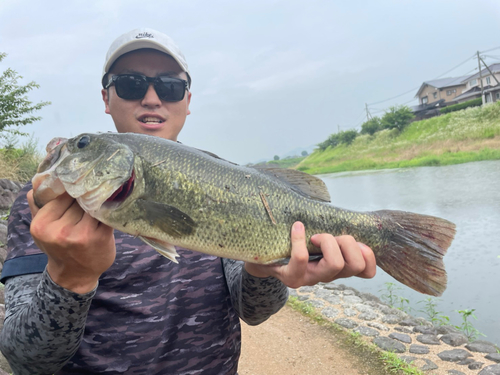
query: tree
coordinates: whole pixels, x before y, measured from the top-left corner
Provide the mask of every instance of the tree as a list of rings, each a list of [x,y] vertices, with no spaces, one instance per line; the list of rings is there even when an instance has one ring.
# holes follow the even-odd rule
[[[349,145],[354,141],[358,134],[359,133],[355,130],[348,130],[338,133],[339,137],[339,142],[344,144]]]
[[[382,130],[381,121],[378,117],[374,117],[369,120],[363,123],[361,127],[361,134],[367,134],[372,135],[377,132],[381,130]]]
[[[276,156],[275,154],[274,159],[276,161],[280,160],[280,158],[277,154]]]
[[[30,124],[41,119],[41,117],[32,115],[32,113],[39,110],[45,106],[51,104],[50,102],[41,102],[37,104],[33,104],[28,98],[26,94],[35,88],[40,86],[33,81],[25,85],[18,85],[18,80],[23,78],[15,71],[9,68],[0,75],[0,137],[5,139],[8,134],[21,135],[28,135],[15,128],[25,125]],[[7,55],[4,53],[0,53],[0,63]]]
[[[305,149],[304,151],[302,151],[301,155],[305,157],[306,155],[307,157],[308,153]]]
[[[381,124],[384,129],[392,129],[396,128],[400,131],[404,130],[405,127],[409,125],[414,117],[414,115],[410,108],[406,106],[392,106],[385,113],[381,120]]]

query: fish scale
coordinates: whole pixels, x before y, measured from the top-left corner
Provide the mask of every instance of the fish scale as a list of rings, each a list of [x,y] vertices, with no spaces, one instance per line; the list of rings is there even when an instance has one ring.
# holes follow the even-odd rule
[[[34,178],[35,198],[38,204],[50,197],[50,186],[54,184],[54,196],[61,181],[67,192],[77,200],[84,210],[102,222],[117,229],[140,237],[174,262],[176,254],[173,245],[223,257],[264,264],[280,262],[290,257],[291,248],[290,231],[294,222],[300,221],[305,225],[308,250],[312,256],[322,251],[311,243],[310,238],[315,233],[329,233],[335,236],[346,234],[371,247],[381,268],[401,282],[422,293],[440,295],[446,287],[446,274],[442,259],[455,234],[455,224],[441,218],[400,211],[383,210],[374,212],[357,212],[330,206],[328,193],[321,180],[301,172],[274,168],[255,168],[239,166],[219,158],[215,155],[161,138],[137,134],[104,133],[100,134],[83,134],[48,148],[48,155]]]

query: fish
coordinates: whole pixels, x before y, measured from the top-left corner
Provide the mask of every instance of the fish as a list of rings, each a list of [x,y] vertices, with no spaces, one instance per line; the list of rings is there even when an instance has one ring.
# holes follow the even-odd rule
[[[298,220],[305,226],[307,248],[311,257],[321,256],[321,250],[309,240],[314,233],[329,233],[334,236],[349,235],[372,248],[378,266],[398,281],[419,292],[440,297],[446,288],[447,276],[443,260],[456,232],[455,224],[445,219],[406,211],[388,210],[361,212],[340,208],[331,204],[329,192],[321,179],[297,170],[274,167],[242,166],[223,159],[212,153],[158,137],[134,133],[84,133],[70,139],[54,138],[47,146],[47,155],[32,178],[35,204],[40,207],[66,191],[87,213],[108,226],[140,238],[171,261],[178,262],[175,246],[221,257],[261,264],[283,263],[289,260],[291,252],[291,226]]]

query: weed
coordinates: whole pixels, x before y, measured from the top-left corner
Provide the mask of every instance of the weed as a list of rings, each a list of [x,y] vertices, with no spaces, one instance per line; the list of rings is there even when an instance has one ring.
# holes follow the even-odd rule
[[[402,291],[402,288],[396,284],[391,282],[385,282],[386,289],[378,291],[384,294],[381,294],[381,300],[387,304],[392,308],[396,308],[407,313],[411,313],[411,308],[409,305],[409,299],[405,298],[401,296],[397,295],[397,292]]]
[[[397,373],[397,374],[401,373],[411,375],[423,375],[424,373],[418,369],[412,366],[401,359],[395,354],[390,352],[385,352],[380,355],[385,364],[388,371],[392,373]]]
[[[30,180],[36,172],[38,166],[42,159],[37,150],[37,141],[31,136],[26,142],[22,144],[20,148],[15,147],[18,143],[17,139],[11,137],[2,149],[0,149],[0,178],[4,178],[24,183]]]
[[[469,320],[469,316],[477,320],[476,316],[472,313],[476,310],[474,309],[467,309],[461,310],[456,311],[462,316],[462,324],[455,327],[464,333],[464,334],[470,341],[474,341],[479,335],[484,337],[487,336],[483,334],[476,329]]]
[[[381,300],[386,303],[391,307],[394,308],[397,300],[397,297],[395,293],[396,290],[401,290],[401,288],[394,283],[390,282],[386,282],[385,284],[386,288],[384,291],[383,289],[379,290],[379,292],[384,294],[381,294]]]
[[[10,214],[10,209],[6,211],[4,215],[0,215],[0,220],[2,220],[7,221]]]
[[[428,297],[426,300],[417,302],[417,304],[424,303],[424,310],[417,310],[423,312],[426,316],[428,321],[429,321],[435,325],[448,325],[450,320],[448,316],[442,315],[440,316],[441,312],[436,310],[437,303],[438,299],[433,299],[432,297]]]

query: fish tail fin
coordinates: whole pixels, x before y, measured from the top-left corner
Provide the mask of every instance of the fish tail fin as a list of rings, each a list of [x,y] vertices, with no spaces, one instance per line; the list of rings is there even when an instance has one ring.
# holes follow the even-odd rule
[[[383,210],[374,212],[376,215],[392,223],[391,226],[395,227],[392,235],[386,248],[381,251],[377,251],[377,265],[397,280],[419,292],[434,296],[440,296],[446,288],[447,276],[443,262],[443,258],[455,235],[455,224],[437,217],[400,211]]]

